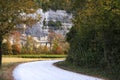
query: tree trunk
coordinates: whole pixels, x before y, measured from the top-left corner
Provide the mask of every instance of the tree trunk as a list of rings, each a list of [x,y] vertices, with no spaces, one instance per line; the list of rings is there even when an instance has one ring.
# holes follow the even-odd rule
[[[2,43],[3,39],[4,38],[0,37],[0,68],[2,65]]]

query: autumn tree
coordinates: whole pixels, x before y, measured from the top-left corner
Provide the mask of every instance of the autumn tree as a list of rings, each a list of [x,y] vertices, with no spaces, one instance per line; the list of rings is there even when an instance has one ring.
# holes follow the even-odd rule
[[[26,42],[24,46],[27,51],[27,53],[32,53],[34,45],[33,37],[29,35],[28,34]]]
[[[58,53],[57,49],[59,46],[58,41],[55,39],[53,42],[52,49],[52,53],[56,54],[57,53]]]
[[[12,45],[9,40],[10,39],[5,39],[3,40],[2,49],[2,53],[6,55],[7,54],[8,55],[12,54]]]
[[[21,52],[21,48],[22,46],[20,44],[20,33],[17,31],[13,31],[11,37],[12,35],[13,41],[12,50],[13,54],[17,54]]]
[[[1,48],[3,47],[1,47],[4,36],[6,34],[10,33],[15,27],[18,23],[18,20],[20,20],[20,13],[26,13],[26,14],[35,12],[37,8],[36,6],[37,6],[35,2],[32,0],[27,1],[29,0],[0,0],[0,67],[2,63],[1,64],[2,60],[2,55]]]
[[[49,30],[48,39],[49,44],[50,42],[50,53],[52,49],[52,44],[55,37],[55,33],[56,34],[53,30]]]

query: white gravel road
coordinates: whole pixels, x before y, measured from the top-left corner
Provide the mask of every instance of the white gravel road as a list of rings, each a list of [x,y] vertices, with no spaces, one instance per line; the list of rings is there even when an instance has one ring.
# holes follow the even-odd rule
[[[48,61],[40,61],[25,63],[21,64],[14,69],[13,74],[14,80],[104,80],[102,79],[97,78],[84,75],[75,73],[61,69],[54,66],[53,67],[53,63],[57,62],[59,60],[50,60]]]

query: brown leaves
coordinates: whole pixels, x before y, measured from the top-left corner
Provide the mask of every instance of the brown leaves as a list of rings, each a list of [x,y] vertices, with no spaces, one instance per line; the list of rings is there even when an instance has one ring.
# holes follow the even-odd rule
[[[25,21],[19,20],[21,19],[17,16],[24,12],[25,13],[33,13],[35,12],[37,8],[36,3],[32,0],[0,0],[1,5],[0,6],[0,35],[3,35],[10,32],[12,30],[13,30],[15,25],[23,23],[30,25],[31,25],[35,24],[38,20],[31,18],[33,17],[28,17]]]

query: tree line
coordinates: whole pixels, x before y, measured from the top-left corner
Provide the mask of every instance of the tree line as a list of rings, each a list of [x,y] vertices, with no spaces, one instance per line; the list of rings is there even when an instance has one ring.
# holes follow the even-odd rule
[[[68,61],[75,65],[82,66],[99,68],[104,70],[109,74],[113,75],[112,76],[108,76],[113,80],[119,80],[120,78],[120,56],[120,4],[119,6],[120,1],[118,0],[75,0],[73,8],[74,10],[74,17],[73,21],[74,25],[71,29],[69,33],[67,35],[67,40],[70,44],[70,47],[68,55],[67,60]]]

